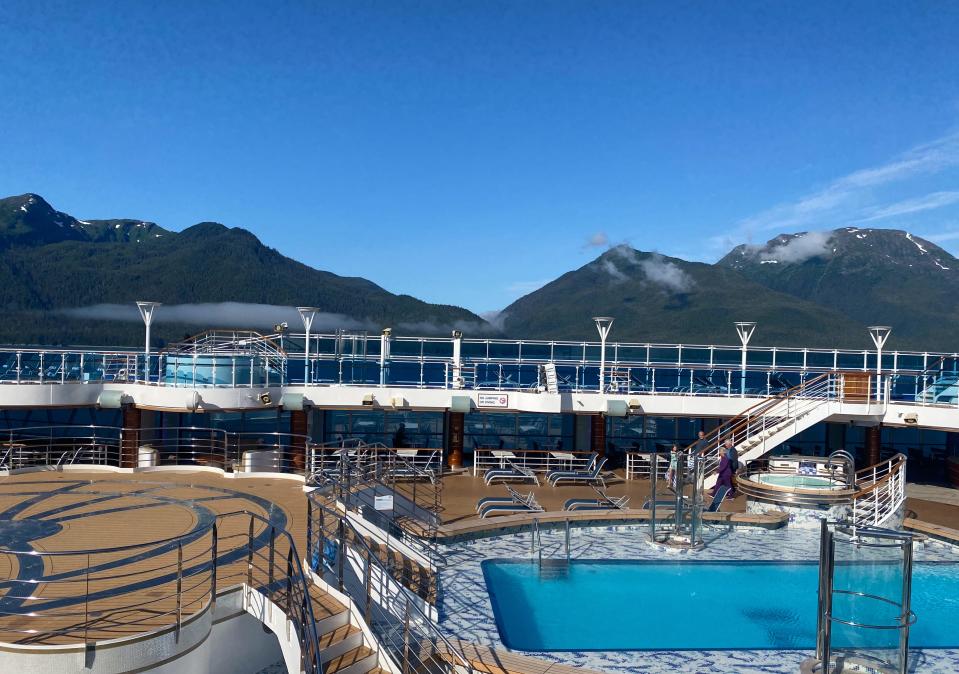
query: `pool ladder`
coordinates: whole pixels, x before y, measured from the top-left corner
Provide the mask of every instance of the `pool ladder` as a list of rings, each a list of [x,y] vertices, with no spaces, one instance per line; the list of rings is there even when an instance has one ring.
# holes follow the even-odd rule
[[[565,558],[548,558],[545,560],[547,568],[567,568],[571,559],[571,530],[570,519],[564,518]],[[544,561],[542,553],[541,528],[538,518],[533,518],[531,523],[530,538],[531,542],[530,555],[536,554],[541,571],[544,565]]]

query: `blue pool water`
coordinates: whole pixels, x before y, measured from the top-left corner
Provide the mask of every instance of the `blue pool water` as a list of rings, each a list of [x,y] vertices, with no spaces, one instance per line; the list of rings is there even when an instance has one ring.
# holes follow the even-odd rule
[[[508,648],[525,651],[771,649],[812,649],[815,645],[818,575],[818,564],[797,562],[658,562],[606,560],[570,562],[568,572],[547,570],[541,575],[539,565],[528,560],[486,560],[483,569],[501,639]],[[916,563],[913,574],[912,608],[919,618],[910,633],[910,646],[930,648],[959,647],[959,563]],[[895,566],[867,565],[858,569],[837,567],[836,588],[840,588],[855,574],[855,590],[888,596],[902,585]],[[897,610],[882,602],[838,599],[834,615],[860,622],[892,624]],[[872,646],[894,645],[898,638],[894,630],[857,630],[848,634],[849,639],[869,639]],[[838,638],[848,628],[836,626]]]

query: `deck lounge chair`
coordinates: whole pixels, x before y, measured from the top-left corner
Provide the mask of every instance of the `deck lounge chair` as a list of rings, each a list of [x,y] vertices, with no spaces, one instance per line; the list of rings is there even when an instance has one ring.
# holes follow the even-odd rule
[[[595,454],[586,471],[552,471],[547,474],[546,478],[546,482],[552,486],[556,486],[562,482],[586,482],[592,484],[599,483],[605,488],[605,479],[602,477],[601,472],[607,460],[605,457],[600,458]]]
[[[723,485],[718,488],[711,503],[706,510],[708,512],[714,512],[718,511],[721,505],[722,501],[728,497],[731,491],[728,486]]]
[[[628,507],[629,496],[625,495],[615,498],[610,496],[603,490],[594,488],[597,493],[597,498],[592,499],[576,498],[567,500],[564,505],[564,510],[568,511],[591,510],[624,510]]]
[[[528,512],[543,512],[543,508],[536,501],[532,492],[526,495],[522,495],[511,488],[507,487],[510,497],[489,497],[480,500],[477,505],[477,511],[482,519],[491,515],[498,514],[523,513]]]
[[[498,480],[503,481],[531,481],[538,487],[540,483],[538,478],[533,470],[507,461],[507,466],[503,468],[492,468],[486,471],[484,475],[484,481],[487,486]]]

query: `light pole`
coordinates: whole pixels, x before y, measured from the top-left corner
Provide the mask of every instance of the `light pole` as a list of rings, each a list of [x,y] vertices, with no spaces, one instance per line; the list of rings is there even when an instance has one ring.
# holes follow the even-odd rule
[[[867,328],[877,350],[876,379],[876,391],[877,401],[881,402],[882,398],[881,377],[882,365],[881,361],[882,355],[882,349],[891,334],[891,327],[887,326],[870,326]]]
[[[310,375],[309,355],[310,347],[310,332],[315,316],[319,309],[314,307],[296,307],[299,313],[303,323],[305,331],[305,345],[304,362],[305,370],[304,379],[305,385],[310,385]]]
[[[150,357],[150,344],[151,326],[154,313],[157,307],[161,306],[161,303],[148,301],[135,301],[142,319],[145,325],[145,362],[144,369],[145,383],[149,383]]]
[[[747,366],[747,346],[756,328],[756,322],[736,322],[735,327],[742,344],[741,371],[741,396],[744,397],[745,393],[745,389]]]
[[[601,357],[599,379],[599,392],[602,393],[605,391],[604,379],[605,381],[605,357],[606,341],[612,325],[614,321],[613,317],[593,317],[595,324],[600,336],[601,342]]]

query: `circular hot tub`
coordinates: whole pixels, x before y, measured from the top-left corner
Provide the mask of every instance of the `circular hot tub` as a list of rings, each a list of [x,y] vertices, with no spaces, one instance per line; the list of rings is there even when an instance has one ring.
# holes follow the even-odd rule
[[[855,489],[849,486],[841,475],[835,477],[828,475],[760,469],[741,473],[737,480],[737,489],[747,496],[747,512],[762,514],[773,512],[787,513],[791,526],[818,526],[821,519],[843,519],[851,515],[852,502]]]
[[[798,474],[761,473],[750,475],[749,479],[768,485],[791,488],[814,489],[841,489],[846,485],[842,482],[829,477]]]

